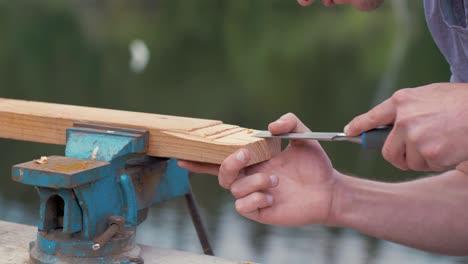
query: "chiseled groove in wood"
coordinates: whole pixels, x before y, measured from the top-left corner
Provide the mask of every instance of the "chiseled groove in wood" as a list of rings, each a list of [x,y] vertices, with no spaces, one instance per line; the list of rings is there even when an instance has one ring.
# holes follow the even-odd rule
[[[213,129],[215,130],[220,128],[224,130],[226,130],[221,127],[239,127],[235,125],[225,124],[221,122],[222,123],[212,124],[211,124],[201,127],[194,128],[186,132],[192,133],[194,132],[198,132],[201,130],[207,130],[207,132],[208,132]]]
[[[254,164],[269,158],[273,155],[280,152],[280,141],[276,139],[256,139],[247,143],[247,145],[243,140],[237,144],[233,142],[228,142],[227,144],[220,142],[216,145],[211,144],[209,140],[204,139],[200,140],[198,136],[188,135],[186,133],[172,132],[168,133],[166,130],[166,135],[159,135],[150,140],[150,145],[156,145],[160,147],[151,149],[149,153],[150,155],[161,156],[160,153],[164,153],[166,157],[183,159],[220,164],[226,157],[242,147],[251,151],[251,159],[248,164]],[[164,144],[164,138],[168,137],[184,137],[184,149],[193,151],[180,152],[179,148],[172,146],[169,147]]]
[[[212,126],[200,129],[196,129],[192,131],[190,131],[191,134],[207,137],[219,134],[223,132],[228,131],[233,129],[238,128],[238,126],[226,124],[220,124]]]
[[[261,141],[264,139],[258,138],[253,139],[244,137],[245,138],[239,137],[233,137],[229,136],[231,137],[224,137],[217,139],[216,140],[217,143],[228,144],[245,144],[246,142],[249,143],[254,142]]]
[[[127,128],[147,129],[150,134],[148,155],[193,160],[220,164],[226,157],[242,147],[249,149],[252,153],[251,165],[269,158],[280,151],[279,140],[267,140],[254,138],[247,134],[247,130],[234,125],[222,124],[221,121],[184,118],[185,117],[177,117],[164,123],[171,128],[182,122],[183,129],[168,130],[152,123],[157,115],[124,111],[62,105],[21,101],[15,106],[16,100],[1,100],[0,105],[0,137],[56,144],[65,144],[66,129],[73,126],[73,123],[78,121]],[[11,113],[2,108],[5,104],[15,111],[19,111]],[[134,121],[141,115],[149,117],[150,122],[146,123],[148,118],[139,119],[139,123]],[[30,104],[40,106],[38,111]],[[113,115],[117,113],[121,114],[118,118]],[[214,138],[206,137],[207,132]],[[186,132],[192,129],[196,132]],[[66,110],[60,111],[63,106]],[[93,111],[98,112],[93,116]],[[66,115],[69,111],[70,116]],[[135,118],[126,118],[130,116]]]
[[[256,132],[249,133],[251,132],[248,131],[241,131],[243,132],[233,134],[228,137],[224,137],[217,139],[216,138],[216,142],[226,143],[227,144],[236,142],[240,144],[244,142],[251,142],[260,141],[263,139],[259,138],[254,138],[253,139],[252,134]]]
[[[249,130],[246,128],[239,127],[237,128],[236,128],[222,132],[223,133],[216,134],[212,136],[207,137],[207,138],[215,140],[218,139],[229,136],[234,134]]]

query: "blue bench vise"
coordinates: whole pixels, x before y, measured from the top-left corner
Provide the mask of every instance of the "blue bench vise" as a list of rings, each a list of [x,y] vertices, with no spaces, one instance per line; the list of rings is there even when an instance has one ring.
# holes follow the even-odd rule
[[[148,131],[117,128],[90,124],[76,123],[67,130],[65,156],[52,156],[43,161],[32,161],[12,166],[12,180],[25,184],[35,186],[40,198],[40,220],[38,225],[37,240],[30,243],[30,259],[35,263],[112,263],[129,264],[145,263],[140,256],[140,247],[135,243],[136,227],[147,218],[149,206],[179,196],[186,196],[188,202],[193,208],[193,200],[191,196],[188,171],[178,167],[175,160],[145,156],[148,146]],[[196,213],[191,215],[202,243],[207,243],[203,228]]]

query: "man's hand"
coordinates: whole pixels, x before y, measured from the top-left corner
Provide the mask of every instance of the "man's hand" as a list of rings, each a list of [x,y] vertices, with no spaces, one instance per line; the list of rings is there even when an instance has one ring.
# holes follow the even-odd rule
[[[313,3],[315,1],[313,0],[297,0],[298,3],[302,6],[307,6]]]
[[[290,141],[289,146],[282,152],[268,161],[248,167],[249,153],[244,149],[240,150],[227,158],[221,166],[184,161],[180,161],[179,165],[191,171],[219,175],[220,185],[230,190],[237,199],[236,208],[241,215],[259,222],[269,224],[295,226],[318,223],[351,228],[375,237],[438,253],[457,255],[467,255],[468,234],[466,202],[468,201],[468,176],[461,171],[453,170],[437,176],[401,183],[382,183],[348,176],[340,173],[332,168],[330,161],[317,141]],[[309,131],[293,114],[286,114],[277,121],[270,124],[268,129],[274,134]],[[430,100],[426,98],[430,93],[412,94],[417,89],[398,92],[397,98],[410,100],[416,102]],[[439,100],[434,101],[434,108],[439,103],[454,102],[454,98],[447,98],[443,86],[438,96]],[[424,117],[432,111],[421,111],[417,109],[408,112],[420,116],[414,113],[419,113]],[[432,91],[431,87],[423,88]],[[369,129],[364,125],[363,130]]]
[[[354,136],[378,126],[393,124],[393,129],[389,135],[382,150],[383,157],[395,166],[404,170],[408,169],[422,171],[440,171],[449,169],[468,159],[468,84],[460,83],[441,83],[415,88],[399,90],[390,98],[368,112],[353,119],[345,128],[345,133],[350,136]]]
[[[368,11],[373,10],[377,8],[382,4],[384,0],[321,0],[321,1],[325,6],[330,7],[336,4],[341,5],[351,5],[357,9],[360,10],[364,11]],[[298,3],[302,6],[307,6],[313,3],[315,1],[313,0],[297,0]]]
[[[303,141],[291,141],[288,147],[281,153],[269,160],[253,166],[245,167],[249,160],[249,154],[246,149],[242,149],[228,157],[220,166],[184,161],[179,161],[179,166],[195,172],[219,175],[219,182],[222,187],[229,189],[237,200],[235,205],[238,212],[245,217],[262,223],[279,225],[294,226],[316,223],[327,224],[338,174],[333,168],[329,159],[316,141]],[[291,132],[304,132],[309,131],[295,115],[287,114],[269,125],[269,129],[272,134],[279,134]]]

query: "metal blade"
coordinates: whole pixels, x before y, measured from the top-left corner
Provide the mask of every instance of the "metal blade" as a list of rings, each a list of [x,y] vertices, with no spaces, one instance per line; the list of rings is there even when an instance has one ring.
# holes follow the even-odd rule
[[[316,132],[294,133],[289,133],[277,135],[273,135],[268,131],[261,131],[254,134],[252,135],[255,137],[266,138],[275,137],[273,138],[295,139],[308,139],[324,141],[332,141],[345,136],[344,133],[332,132]]]

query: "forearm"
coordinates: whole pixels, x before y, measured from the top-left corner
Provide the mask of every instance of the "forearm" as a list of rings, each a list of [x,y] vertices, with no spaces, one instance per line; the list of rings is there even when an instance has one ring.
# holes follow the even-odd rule
[[[372,236],[428,251],[454,255],[468,255],[468,175],[455,170],[436,176],[404,183],[383,183],[370,181],[347,176],[342,176],[337,184],[329,224],[352,228]]]

